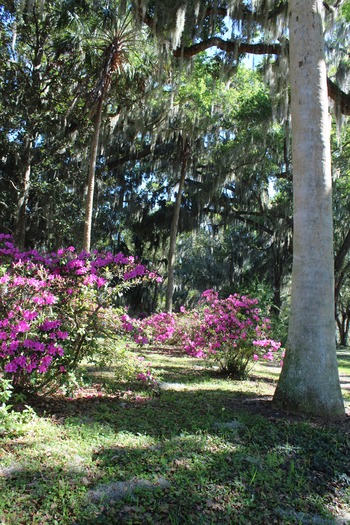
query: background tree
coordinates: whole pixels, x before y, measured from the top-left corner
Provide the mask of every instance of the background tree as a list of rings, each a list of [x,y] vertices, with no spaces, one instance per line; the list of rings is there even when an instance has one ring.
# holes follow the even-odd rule
[[[349,226],[350,216],[349,193],[350,187],[349,164],[349,131],[347,126],[343,125],[341,129],[333,130],[333,190],[334,230],[335,258],[334,264],[335,274],[335,309],[338,332],[338,341],[340,345],[347,345],[348,341],[350,314],[349,279],[350,262],[349,258],[350,244],[350,235]],[[339,131],[341,135],[339,138]]]
[[[69,51],[62,53],[57,45],[61,15],[59,9],[61,2],[53,3],[45,10],[34,5],[17,12],[13,6],[2,11],[1,22],[3,40],[1,97],[7,110],[1,113],[3,193],[6,206],[3,210],[3,220],[9,230],[15,233],[18,243],[22,246],[46,245],[50,242],[70,242],[66,237],[67,225],[63,220],[69,210],[71,218],[75,220],[75,229],[79,223],[73,187],[79,188],[79,174],[81,166],[81,155],[72,154],[73,149],[84,142],[85,124],[77,103],[79,67]],[[78,126],[80,132],[78,137],[76,131]]]
[[[289,156],[289,116],[287,2],[278,0],[246,2],[231,1],[229,7],[218,2],[198,3],[141,0],[131,4],[136,18],[135,32],[141,39],[145,25],[158,37],[147,40],[152,48],[157,43],[161,51],[152,68],[134,77],[133,83],[122,75],[106,95],[99,134],[99,151],[96,161],[96,199],[93,243],[115,250],[122,248],[162,265],[169,255],[169,228],[174,216],[184,140],[191,138],[191,154],[182,171],[186,184],[178,196],[178,232],[197,240],[206,234],[217,245],[202,247],[195,243],[208,260],[201,273],[203,286],[216,259],[229,270],[226,278],[217,270],[216,280],[223,294],[237,286],[250,287],[249,273],[273,291],[276,311],[281,307],[281,290],[289,278],[291,239],[291,168]],[[104,28],[105,19],[112,19],[119,8],[125,13],[130,6],[128,2],[58,1],[49,5],[36,1],[19,5],[7,1],[0,11],[3,53],[0,62],[3,74],[0,80],[3,109],[0,119],[1,147],[1,200],[5,204],[0,211],[5,231],[17,229],[19,239],[24,221],[27,246],[52,246],[82,239],[83,218],[82,207],[93,127],[86,102],[103,77],[97,76],[102,54],[110,65],[103,49],[110,50],[102,36],[100,54],[84,36],[80,47],[64,38],[79,17],[91,28]],[[328,73],[327,88],[336,113],[350,114],[349,97],[346,92],[347,59],[340,43],[346,42],[346,20],[336,12],[341,2],[325,3],[316,6],[325,13]],[[348,259],[348,230],[342,226],[348,212],[343,198],[348,188],[340,176],[335,185],[335,283],[338,325],[346,333],[346,275]],[[266,72],[266,83],[271,89],[271,99],[239,65],[246,53],[261,55],[259,70]],[[188,287],[198,280],[177,270],[190,295],[199,292]],[[185,251],[187,243],[180,239],[181,262],[191,259]],[[210,118],[190,118],[203,106]],[[311,331],[303,327],[303,337],[312,347]],[[225,88],[210,94],[210,81]],[[193,62],[193,57],[210,49],[209,56]],[[295,198],[294,213],[299,214],[300,192]],[[140,311],[142,302],[139,295],[134,304]],[[324,200],[326,214],[330,213],[329,201]],[[340,169],[342,155],[334,155]],[[209,87],[202,91],[200,79]],[[294,271],[293,279],[298,281],[300,274]],[[313,324],[317,326],[318,315],[314,314]],[[205,65],[198,76],[198,64]],[[21,222],[19,209],[25,212]],[[276,193],[271,195],[272,182]]]

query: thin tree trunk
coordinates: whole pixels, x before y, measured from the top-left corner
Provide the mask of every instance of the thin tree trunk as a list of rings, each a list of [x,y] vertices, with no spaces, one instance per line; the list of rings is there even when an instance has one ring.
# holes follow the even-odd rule
[[[22,180],[17,208],[17,212],[15,234],[16,242],[19,249],[23,251],[25,247],[27,219],[27,208],[29,196],[31,171],[32,151],[32,140],[26,140],[24,146],[24,172]]]
[[[176,256],[176,242],[180,212],[182,196],[186,175],[189,153],[189,140],[186,138],[183,150],[179,186],[176,198],[173,218],[171,226],[170,237],[170,244],[168,256],[167,286],[166,289],[166,311],[170,313],[172,312],[174,281],[174,271]]]
[[[271,313],[276,316],[279,316],[281,307],[281,294],[282,272],[282,264],[283,257],[281,256],[281,252],[283,249],[282,242],[278,242],[275,240],[272,246],[273,260],[273,303],[271,309]]]
[[[333,418],[343,416],[344,408],[339,379],[336,354],[334,306],[334,275],[330,133],[322,22],[321,16],[322,0],[290,0],[289,6],[290,36],[290,63],[293,178],[294,219],[293,240],[293,261],[291,307],[287,348],[284,364],[274,398],[275,405],[290,411]]]
[[[92,221],[95,178],[96,164],[99,145],[99,140],[102,118],[103,96],[100,96],[96,110],[94,121],[94,127],[90,155],[89,163],[88,184],[86,201],[85,212],[85,218],[83,240],[83,250],[90,252],[91,241]]]
[[[334,264],[335,274],[335,308],[337,308],[338,301],[340,292],[345,278],[350,268],[350,263],[347,263],[344,267],[344,262],[348,253],[350,249],[350,230],[349,230],[343,241],[343,242],[335,258]]]
[[[349,325],[350,309],[345,310],[347,311],[343,311],[337,314],[336,319],[337,324],[338,328],[339,338],[339,345],[342,346],[347,346],[348,341]]]

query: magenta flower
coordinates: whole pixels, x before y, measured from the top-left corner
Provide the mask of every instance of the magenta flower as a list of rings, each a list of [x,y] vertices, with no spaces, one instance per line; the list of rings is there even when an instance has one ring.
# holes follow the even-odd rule
[[[52,321],[48,320],[45,320],[40,326],[39,324],[39,329],[44,331],[48,331],[53,330],[57,328],[61,325],[61,321],[57,320]]]
[[[36,361],[32,360],[31,362],[26,365],[26,370],[29,374],[30,373],[37,368],[37,364]]]
[[[25,321],[21,321],[16,325],[14,327],[15,331],[20,332],[25,332],[29,330],[30,329],[30,325]]]
[[[6,373],[15,373],[17,371],[18,367],[17,363],[13,360],[5,365],[4,369]]]
[[[18,340],[12,340],[8,347],[8,350],[11,355],[13,355],[17,350],[20,344],[20,341]]]
[[[52,356],[49,355],[44,357],[43,358],[38,368],[38,370],[41,374],[42,373],[46,372],[52,361]]]
[[[19,277],[15,277],[13,281],[14,285],[18,286],[19,285],[23,285],[27,282],[26,281],[22,276],[17,276]]]
[[[68,338],[69,336],[68,332],[56,331],[56,334],[57,338],[63,340]]]
[[[36,311],[32,311],[26,310],[23,312],[23,316],[26,321],[31,321],[37,318],[38,314]]]

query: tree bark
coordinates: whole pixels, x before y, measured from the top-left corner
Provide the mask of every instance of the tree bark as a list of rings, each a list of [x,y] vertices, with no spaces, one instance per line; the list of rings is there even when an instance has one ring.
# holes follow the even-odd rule
[[[328,112],[327,83],[321,14],[322,0],[290,0],[289,8],[290,34],[290,65],[294,216],[292,288],[288,340],[284,364],[274,398],[274,405],[289,411],[332,418],[344,416],[344,407],[339,380],[336,353],[334,307],[334,274],[330,132],[330,124]]]
[[[32,139],[27,139],[24,143],[24,155],[23,178],[21,182],[21,186],[17,208],[17,213],[15,233],[16,243],[18,248],[23,251],[25,247],[26,230],[27,222],[27,208],[29,196],[31,171],[32,151]]]
[[[337,306],[337,303],[342,285],[345,277],[349,269],[349,263],[344,268],[344,262],[348,253],[350,249],[350,229],[349,229],[337,254],[335,257],[334,265],[335,273],[335,303]]]
[[[273,266],[273,291],[274,289],[273,298],[273,303],[271,308],[271,312],[276,316],[280,315],[282,301],[281,300],[281,291],[283,268],[283,260],[281,256],[282,247],[280,242],[277,247],[275,242],[273,248],[274,263]]]
[[[97,106],[94,121],[94,127],[90,154],[89,165],[88,182],[85,212],[85,218],[83,240],[83,250],[90,252],[91,241],[92,221],[95,178],[96,164],[99,144],[99,140],[102,118],[103,96],[100,96]]]
[[[176,256],[176,242],[181,205],[182,195],[185,182],[187,166],[189,154],[189,142],[186,137],[183,149],[180,178],[179,186],[176,198],[173,218],[171,226],[170,237],[170,244],[168,256],[167,286],[166,289],[166,305],[165,310],[171,314],[172,310],[174,285],[174,272]]]
[[[339,336],[339,345],[342,346],[347,346],[348,344],[348,337],[350,325],[350,307],[348,307],[341,312],[336,314],[336,320],[338,328]]]

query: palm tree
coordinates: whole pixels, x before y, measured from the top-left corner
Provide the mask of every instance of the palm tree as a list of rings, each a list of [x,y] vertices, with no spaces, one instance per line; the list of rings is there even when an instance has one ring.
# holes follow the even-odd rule
[[[290,0],[290,68],[293,151],[293,195],[294,205],[293,260],[291,306],[286,357],[274,398],[275,405],[287,410],[331,417],[344,416],[344,408],[339,379],[336,355],[334,305],[334,273],[330,139],[328,108],[326,66],[325,67],[321,10],[322,0]]]
[[[95,181],[95,175],[104,103],[105,103],[114,75],[118,78],[126,69],[127,65],[130,65],[129,56],[135,48],[136,40],[136,31],[131,19],[130,15],[127,13],[120,18],[116,18],[114,27],[109,31],[101,35],[100,29],[95,33],[94,39],[99,40],[104,46],[102,56],[100,60],[98,78],[90,98],[90,113],[93,120],[93,131],[90,152],[86,203],[85,210],[85,218],[83,240],[83,250],[90,252],[92,222],[93,204]]]

